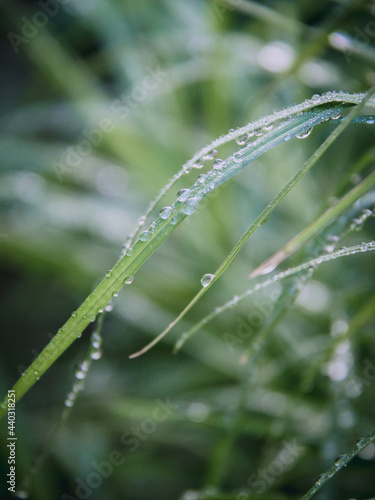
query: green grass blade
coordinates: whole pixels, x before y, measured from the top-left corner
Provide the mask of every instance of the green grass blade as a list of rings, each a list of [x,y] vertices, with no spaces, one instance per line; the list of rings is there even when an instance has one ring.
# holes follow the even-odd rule
[[[249,277],[254,278],[261,275],[266,274],[276,269],[281,263],[314,237],[336,219],[340,215],[353,205],[353,203],[369,190],[375,184],[375,172],[373,172],[339,201],[333,206],[326,211],[319,217],[293,238],[279,250],[255,269],[251,273]]]
[[[295,274],[308,269],[317,267],[321,264],[338,258],[363,252],[371,251],[375,251],[375,241],[371,241],[371,242],[340,249],[340,250],[323,255],[305,262],[297,266],[281,272],[256,284],[253,288],[247,290],[244,294],[235,297],[213,311],[201,320],[189,330],[183,334],[175,346],[175,352],[181,349],[184,344],[197,332],[216,317],[231,308],[235,306],[241,301],[260,290],[266,288]]]

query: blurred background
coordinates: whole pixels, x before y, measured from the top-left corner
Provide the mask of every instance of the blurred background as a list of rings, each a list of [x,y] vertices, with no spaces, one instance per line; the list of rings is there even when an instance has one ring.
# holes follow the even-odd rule
[[[240,303],[198,332],[177,356],[170,351],[179,334],[234,295],[242,294],[249,286],[248,273],[302,229],[372,169],[371,161],[358,174],[354,166],[365,155],[373,158],[374,130],[370,125],[351,125],[245,246],[227,272],[166,339],[146,355],[131,361],[127,357],[161,332],[199,290],[202,274],[214,272],[246,228],[332,130],[333,124],[319,125],[306,141],[293,140],[273,150],[216,191],[161,246],[113,302],[113,311],[105,313],[102,331],[102,357],[93,361],[82,391],[38,472],[30,477],[31,467],[51,436],[65,408],[64,403],[76,380],[77,365],[86,357],[95,323],[74,343],[17,405],[17,485],[20,499],[196,499],[299,498],[326,469],[374,426],[375,349],[373,339],[375,297],[373,255],[358,255],[322,266],[306,284],[296,302],[290,289],[301,284],[301,280],[289,283],[286,297],[281,284]],[[173,0],[58,0],[20,1],[2,0],[0,7],[1,106],[0,113],[0,390],[4,394],[117,260],[125,242],[152,199],[194,153],[220,135],[267,114],[329,90],[364,92],[375,82],[375,3],[370,1],[192,0],[185,2]],[[375,490],[375,446],[371,444],[330,482],[315,498],[371,498]],[[251,341],[268,327],[268,342],[255,362],[244,366],[238,360]],[[347,237],[345,245],[373,239],[374,221],[371,217]],[[202,171],[193,171],[188,179],[184,176],[156,210],[173,202],[178,189],[189,187]],[[341,222],[340,231],[364,208],[371,209],[375,201],[370,195]],[[7,448],[0,448],[1,491],[6,499]],[[297,263],[319,251],[324,236],[288,264]],[[283,301],[283,319],[276,317]],[[5,419],[1,426],[2,438],[6,435]]]

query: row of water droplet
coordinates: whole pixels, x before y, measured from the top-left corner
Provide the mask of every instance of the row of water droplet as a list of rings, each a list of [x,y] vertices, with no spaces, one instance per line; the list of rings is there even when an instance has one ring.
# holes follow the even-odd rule
[[[100,359],[102,355],[102,337],[98,331],[94,331],[91,336],[90,340],[91,344],[88,352],[88,356],[76,367],[75,372],[75,381],[71,390],[68,394],[65,401],[65,407],[71,407],[73,406],[78,395],[84,388],[84,382],[89,370],[92,361]]]

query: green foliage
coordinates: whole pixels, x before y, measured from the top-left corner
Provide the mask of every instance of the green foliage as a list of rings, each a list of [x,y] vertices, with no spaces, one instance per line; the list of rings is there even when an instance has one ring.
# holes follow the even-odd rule
[[[101,2],[49,3],[49,10],[36,3],[27,8],[14,2],[2,6],[9,78],[4,84],[0,132],[2,159],[0,190],[0,261],[2,277],[2,394],[14,386],[17,403],[17,485],[19,498],[98,498],[263,499],[310,498],[322,488],[322,498],[369,498],[375,487],[371,470],[375,456],[372,394],[375,377],[373,257],[374,161],[374,119],[373,54],[370,25],[374,10],[368,1],[321,5],[313,2],[272,2],[262,5],[252,1],[136,2],[108,0]],[[4,447],[1,474],[7,472],[7,451]],[[6,416],[6,400],[2,401],[0,415]],[[5,417],[0,432],[7,437]]]

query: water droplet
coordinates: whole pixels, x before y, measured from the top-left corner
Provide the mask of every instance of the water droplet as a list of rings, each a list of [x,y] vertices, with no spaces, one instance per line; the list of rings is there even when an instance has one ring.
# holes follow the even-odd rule
[[[100,349],[93,351],[90,355],[90,356],[92,360],[96,360],[100,359],[102,355],[102,351]]]
[[[185,202],[189,196],[191,192],[190,189],[181,189],[177,194],[177,201],[181,202]]]
[[[171,215],[173,208],[169,206],[162,208],[159,213],[160,218],[165,220],[166,219]]]
[[[74,403],[76,396],[77,395],[72,392],[70,392],[67,396],[66,400],[65,401],[65,406],[70,407],[71,407],[75,404]]]
[[[332,120],[338,120],[341,116],[341,112],[338,112],[338,113],[332,116],[331,117]]]
[[[215,170],[219,170],[223,168],[224,164],[224,161],[222,159],[218,159],[214,162],[213,167]]]
[[[233,158],[234,162],[239,163],[243,160],[243,156],[240,152],[233,154]]]
[[[201,283],[204,288],[208,286],[211,283],[215,276],[214,274],[207,273],[206,275],[205,273],[201,279]]]
[[[290,140],[292,137],[290,134],[286,134],[288,135],[285,135],[284,139],[283,139],[285,142]]]
[[[204,156],[203,155],[203,160],[212,160],[216,157],[217,153],[217,150],[214,149],[208,153]]]
[[[198,182],[202,184],[204,183],[206,179],[206,175],[205,174],[201,174],[200,176],[199,174],[198,181]]]
[[[314,94],[311,99],[311,100],[315,102],[320,101],[321,97],[319,94]]]
[[[128,278],[126,282],[125,280],[125,283],[126,285],[130,285],[133,281],[134,280],[134,276],[132,276]]]
[[[95,349],[99,349],[101,345],[102,341],[102,339],[99,333],[97,332],[93,332],[91,338],[91,344]]]
[[[110,302],[108,302],[106,306],[105,305],[104,309],[106,312],[111,312],[113,309],[113,304]]]
[[[126,254],[127,256],[131,256],[133,253],[133,248],[129,247],[131,248],[129,248],[126,250]]]
[[[265,123],[263,126],[263,131],[267,131],[265,132],[272,130],[274,125],[272,124],[274,123],[268,122],[270,123]]]
[[[183,173],[186,174],[190,173],[192,166],[190,165],[185,165],[183,168]]]
[[[246,144],[249,139],[249,134],[247,133],[244,134],[235,139],[237,144],[240,146],[242,146]]]
[[[146,216],[144,215],[140,217],[138,221],[138,225],[140,226],[144,225],[144,224],[146,220]]]
[[[80,380],[85,378],[87,374],[88,368],[87,366],[82,363],[78,365],[75,371],[75,377]]]
[[[140,234],[139,239],[142,241],[147,241],[149,237],[149,235],[148,231],[145,231]]]
[[[106,277],[109,278],[110,278],[111,274],[111,271],[109,271],[106,273]]]
[[[373,124],[375,123],[375,119],[373,118],[368,118],[366,121],[367,124]]]
[[[34,376],[36,380],[39,380],[40,376],[38,371],[36,369],[33,373]]]
[[[199,159],[194,163],[192,167],[197,169],[201,169],[203,166],[203,159],[201,159],[203,158]]]
[[[302,139],[306,138],[307,137],[311,134],[312,130],[313,130],[312,127],[304,131],[299,134],[296,135],[297,138]]]

